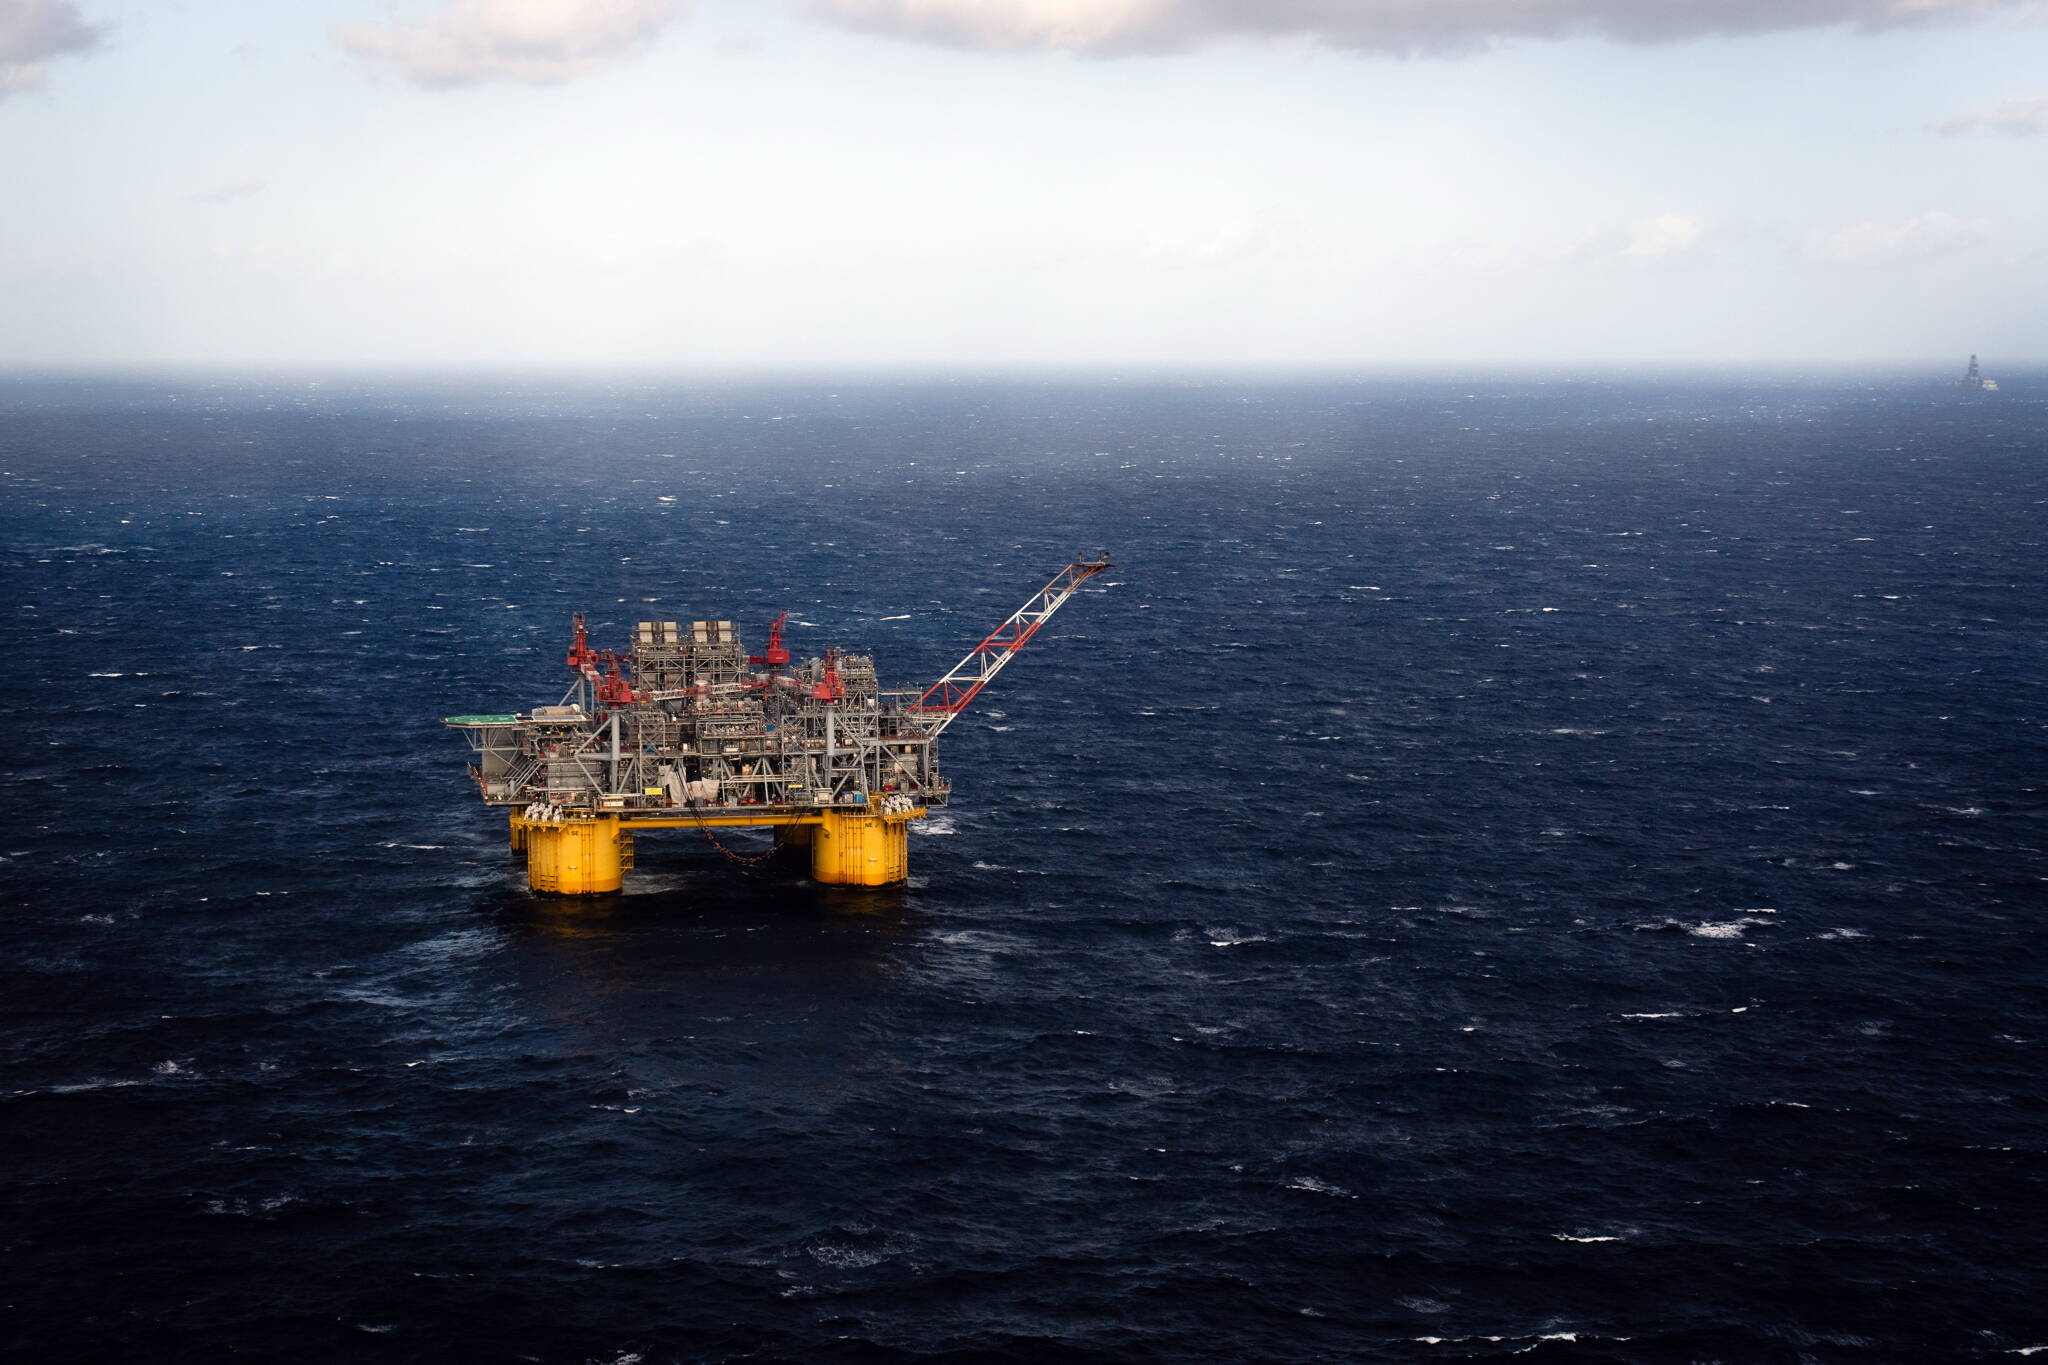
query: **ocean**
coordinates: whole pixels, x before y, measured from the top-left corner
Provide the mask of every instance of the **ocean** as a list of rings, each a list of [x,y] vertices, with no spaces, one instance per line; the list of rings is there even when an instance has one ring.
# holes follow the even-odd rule
[[[1330,1361],[1919,1362],[2048,1354],[2048,1017],[2041,918],[2048,899],[2048,374],[2011,374],[1995,396],[1905,374],[1412,373],[1354,376],[787,377],[14,375],[0,379],[0,527],[13,621],[5,797],[0,1348],[34,1361],[1055,1362]],[[572,611],[621,648],[635,619],[734,619],[752,645],[784,608],[799,659],[834,644],[874,654],[889,687],[933,679],[1073,556],[1106,548],[1118,565],[1072,601],[941,744],[956,799],[915,833],[905,888],[821,889],[781,861],[739,868],[689,829],[643,835],[625,895],[580,903],[532,897],[441,716],[556,701]]]

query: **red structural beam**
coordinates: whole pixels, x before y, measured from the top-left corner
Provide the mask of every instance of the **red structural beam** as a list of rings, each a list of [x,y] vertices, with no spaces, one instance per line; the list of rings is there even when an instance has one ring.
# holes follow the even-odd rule
[[[974,699],[1002,667],[1029,642],[1050,616],[1073,595],[1081,583],[1113,567],[1106,558],[1092,561],[1078,560],[1068,566],[978,644],[963,659],[924,692],[910,710],[940,716],[928,729],[935,736]]]

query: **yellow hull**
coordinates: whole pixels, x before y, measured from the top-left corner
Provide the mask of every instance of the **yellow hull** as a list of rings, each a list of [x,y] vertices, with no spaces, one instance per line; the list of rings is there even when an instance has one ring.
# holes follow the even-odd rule
[[[907,821],[885,817],[825,813],[811,835],[811,877],[821,883],[832,885],[881,886],[903,881],[907,876]]]
[[[621,889],[625,872],[632,867],[634,830],[650,828],[774,827],[778,846],[808,850],[813,879],[823,884],[867,887],[890,885],[907,879],[908,822],[926,813],[922,808],[897,814],[873,815],[824,810],[783,816],[726,815],[642,817],[609,815],[530,822],[516,809],[509,817],[510,848],[526,855],[529,886],[536,893],[568,896],[613,894]]]
[[[514,843],[525,847],[530,887],[534,892],[563,895],[596,895],[620,891],[624,872],[631,864],[631,833],[623,829],[617,816],[546,823],[519,823]]]

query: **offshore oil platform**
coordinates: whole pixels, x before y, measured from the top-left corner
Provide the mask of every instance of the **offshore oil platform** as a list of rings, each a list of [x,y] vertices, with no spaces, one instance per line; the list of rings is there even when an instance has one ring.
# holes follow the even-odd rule
[[[731,621],[638,622],[630,652],[591,648],[582,614],[575,615],[566,663],[576,676],[559,703],[523,713],[451,716],[442,722],[464,733],[477,757],[469,770],[487,805],[508,807],[511,847],[525,854],[530,888],[537,893],[584,895],[618,892],[633,861],[633,835],[643,829],[696,827],[735,861],[750,862],[717,841],[718,828],[773,827],[778,847],[808,850],[812,878],[826,884],[878,887],[907,877],[907,824],[947,802],[951,785],[936,768],[935,741],[997,673],[1084,583],[1112,566],[1103,556],[1073,561],[937,681],[921,691],[882,691],[872,657],[830,651],[797,664],[783,642],[787,611],[773,621],[762,653],[747,654]]]
[[[1969,359],[1967,371],[1964,376],[1954,381],[1958,387],[1985,392],[1995,392],[1999,389],[1998,381],[1982,376],[1977,355],[1972,354]]]

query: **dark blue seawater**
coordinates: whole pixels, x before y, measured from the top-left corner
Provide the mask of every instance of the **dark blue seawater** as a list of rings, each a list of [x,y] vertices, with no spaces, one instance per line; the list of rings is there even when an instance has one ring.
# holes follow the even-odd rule
[[[534,1361],[1966,1361],[2048,1346],[2044,948],[2048,827],[2048,374],[1987,397],[1898,376],[798,383],[24,378],[0,381],[10,713],[5,799],[0,1343],[22,1360]],[[629,895],[583,904],[531,899],[439,716],[554,700],[570,611],[587,608],[605,644],[642,618],[800,619],[792,645],[871,648],[891,684],[930,679],[1077,551],[1107,546],[1120,568],[1070,606],[945,741],[957,804],[914,839],[907,889],[831,892],[774,862],[742,872],[689,830],[644,836]]]

